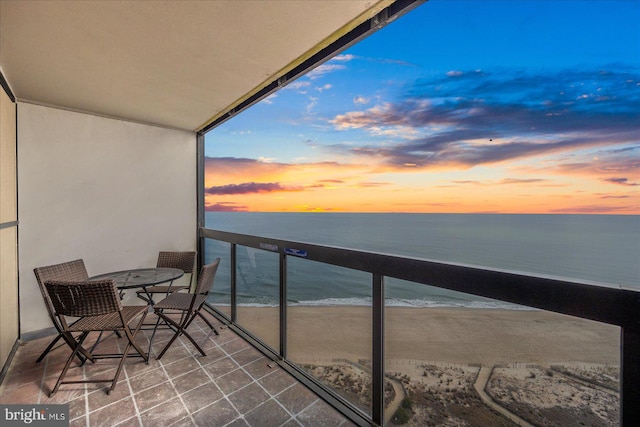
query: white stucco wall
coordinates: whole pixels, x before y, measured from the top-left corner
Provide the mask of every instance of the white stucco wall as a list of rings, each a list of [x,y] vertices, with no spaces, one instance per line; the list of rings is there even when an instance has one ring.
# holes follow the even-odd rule
[[[18,175],[19,263],[21,318],[21,334],[37,331],[51,327],[32,268],[82,258],[90,275],[125,269],[155,266],[158,250],[195,250],[197,217],[196,172],[196,133],[171,130],[24,103],[18,103]]]

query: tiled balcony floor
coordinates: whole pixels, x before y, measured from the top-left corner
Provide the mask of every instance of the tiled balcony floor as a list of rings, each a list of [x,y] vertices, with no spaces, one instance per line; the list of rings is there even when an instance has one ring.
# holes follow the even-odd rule
[[[34,362],[53,337],[27,342],[19,348],[0,388],[0,403],[48,404],[69,403],[70,426],[257,426],[261,427],[282,426],[352,426],[351,422],[277,365],[269,366],[272,362],[231,330],[223,327],[218,337],[211,332],[205,323],[199,319],[189,327],[189,331],[205,350],[208,356],[202,357],[186,338],[180,338],[159,361],[155,357],[169,338],[169,331],[160,331],[154,339],[152,353],[148,366],[138,357],[128,357],[114,392],[107,396],[108,383],[64,384],[52,398],[48,397],[70,352],[66,345],[52,351],[40,364]],[[66,379],[77,377],[94,378],[102,373],[112,374],[120,359],[101,359],[94,364],[87,362],[83,367],[74,361]],[[97,352],[107,352],[108,346],[121,346],[125,339],[111,335],[99,344]],[[137,341],[148,346],[149,331],[140,331]],[[155,320],[150,314],[146,321]]]

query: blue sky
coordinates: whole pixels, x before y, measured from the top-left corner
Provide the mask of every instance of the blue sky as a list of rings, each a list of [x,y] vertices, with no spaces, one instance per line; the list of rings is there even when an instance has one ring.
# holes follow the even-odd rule
[[[208,205],[211,210],[480,212],[617,213],[640,213],[640,1],[493,1],[431,0],[214,130],[206,135]],[[486,197],[476,197],[480,188]]]

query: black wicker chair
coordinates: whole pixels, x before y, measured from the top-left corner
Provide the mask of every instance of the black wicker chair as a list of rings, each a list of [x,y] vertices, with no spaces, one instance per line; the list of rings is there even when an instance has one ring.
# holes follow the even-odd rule
[[[66,333],[63,329],[54,313],[54,309],[47,291],[44,285],[46,281],[56,280],[63,281],[86,281],[88,276],[83,259],[78,259],[72,261],[46,266],[34,268],[34,273],[44,300],[45,306],[49,315],[58,334],[41,354],[36,361],[38,364],[52,350],[55,345],[61,338],[72,348],[74,347],[76,340],[71,334]],[[78,356],[83,363],[86,357],[91,359],[90,353],[82,351]]]
[[[63,281],[46,281],[45,286],[52,303],[55,314],[62,327],[64,333],[70,334],[78,332],[80,335],[77,341],[72,343],[73,350],[66,363],[50,395],[56,394],[61,384],[105,382],[110,382],[111,385],[107,392],[108,395],[115,387],[124,362],[132,346],[144,360],[148,362],[148,356],[135,341],[135,337],[144,321],[148,310],[148,306],[122,306],[118,291],[115,284],[112,280],[100,281],[73,282]],[[89,333],[95,331],[118,331],[123,332],[128,341],[123,353],[98,354],[91,353],[92,359],[113,358],[121,358],[113,378],[84,380],[63,381],[65,376],[75,356],[84,349],[82,346]],[[132,331],[129,325],[137,318],[139,318]],[[71,325],[67,321],[67,316],[76,319]]]
[[[157,359],[160,359],[168,349],[179,336],[184,335],[198,350],[203,356],[207,356],[203,350],[187,331],[187,329],[196,316],[200,316],[214,332],[217,336],[218,331],[201,312],[201,310],[213,285],[216,272],[220,262],[220,258],[218,258],[210,264],[203,266],[198,277],[198,281],[193,293],[171,293],[166,298],[154,305],[154,310],[158,318],[151,340],[152,340],[161,319],[174,329],[175,333],[159,354]],[[181,314],[179,321],[174,320],[169,314],[177,312]]]

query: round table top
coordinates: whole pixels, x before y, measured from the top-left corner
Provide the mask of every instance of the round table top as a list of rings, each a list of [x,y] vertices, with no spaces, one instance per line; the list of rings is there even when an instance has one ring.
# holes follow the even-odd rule
[[[181,277],[185,274],[182,270],[175,268],[144,268],[140,269],[134,269],[108,273],[90,277],[89,280],[113,280],[119,289],[126,289],[154,285],[171,281]]]

